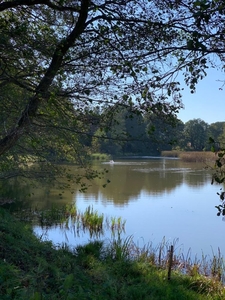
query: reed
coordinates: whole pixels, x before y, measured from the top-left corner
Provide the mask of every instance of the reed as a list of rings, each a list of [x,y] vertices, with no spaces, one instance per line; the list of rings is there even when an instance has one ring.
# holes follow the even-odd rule
[[[161,154],[162,157],[175,157],[185,162],[202,162],[206,163],[211,162],[215,163],[217,157],[214,152],[208,151],[179,151],[174,150],[170,151],[162,151]]]
[[[58,226],[66,233],[66,231],[72,231],[77,236],[79,236],[81,232],[88,232],[91,238],[95,237],[98,238],[104,235],[104,230],[111,231],[112,236],[114,236],[118,233],[125,233],[125,221],[120,217],[113,217],[109,218],[104,216],[103,214],[99,214],[92,206],[88,206],[84,212],[80,212],[77,208],[76,204],[66,204],[68,205],[58,206],[53,205],[50,209],[38,209],[37,207],[34,209],[29,208],[23,211],[19,210],[13,213],[20,221],[26,221],[26,222],[40,225],[42,228],[47,230],[54,226]]]
[[[175,150],[171,150],[173,151],[163,151],[161,152],[161,156],[166,157],[173,157],[178,158],[181,151]]]
[[[158,245],[154,245],[153,242],[150,242],[141,247],[133,241],[133,236],[127,237],[123,240],[119,234],[117,240],[115,237],[110,244],[111,253],[113,258],[128,258],[132,260],[137,261],[144,263],[148,263],[158,268],[164,269],[168,269],[170,252],[171,246],[173,246],[174,252],[172,260],[172,268],[173,272],[177,272],[193,277],[197,279],[201,276],[212,279],[215,281],[225,283],[225,266],[224,259],[219,249],[216,255],[213,251],[211,256],[202,254],[201,259],[196,257],[192,258],[191,249],[189,249],[185,257],[181,250],[177,245],[179,241],[178,239],[174,239],[172,243],[166,240],[164,236],[162,240]]]
[[[98,214],[98,212],[96,211],[94,211],[93,207],[89,206],[88,206],[85,211],[82,215],[81,217],[82,221],[82,224],[84,228],[88,228],[90,231],[91,232],[102,232],[103,226],[104,217],[103,214]]]
[[[125,223],[127,222],[121,219],[123,218],[119,217],[111,217],[110,222],[108,218],[106,221],[107,221],[107,226],[112,230],[110,231],[114,234],[116,232],[125,232]]]
[[[77,208],[75,204],[67,205],[69,204],[60,207],[52,205],[51,209],[45,210],[40,210],[36,207],[35,210],[29,210],[30,218],[30,222],[35,221],[41,225],[43,227],[50,227],[53,225],[59,225],[65,222],[68,222],[69,219],[73,220],[73,222],[76,222],[78,214]],[[23,220],[23,217],[22,216],[19,218]]]
[[[131,236],[126,237],[124,240],[121,237],[119,232],[118,237],[119,238],[113,238],[113,239],[110,243],[109,247],[108,247],[107,251],[110,255],[111,259],[118,261],[122,260],[124,261],[128,260],[132,258],[131,253],[131,247],[133,243],[133,237]]]
[[[194,151],[192,152],[180,152],[179,157],[182,161],[189,162],[202,162],[206,163],[211,162],[215,162],[216,158],[216,157],[215,153],[209,151],[205,152],[200,152]]]

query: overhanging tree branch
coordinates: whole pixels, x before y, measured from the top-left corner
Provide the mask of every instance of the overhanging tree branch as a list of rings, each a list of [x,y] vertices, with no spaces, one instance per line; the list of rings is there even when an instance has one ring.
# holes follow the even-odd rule
[[[0,140],[0,156],[15,145],[15,144],[24,132],[24,130],[28,128],[32,121],[32,120],[36,115],[40,102],[49,98],[49,89],[53,81],[53,80],[60,68],[64,57],[70,47],[72,47],[77,38],[81,35],[86,26],[85,22],[86,22],[88,14],[88,10],[89,0],[82,0],[81,6],[78,20],[72,32],[57,45],[51,62],[44,76],[37,87],[34,96],[30,98],[28,105],[26,107],[22,113],[15,127],[11,129],[5,137]]]
[[[48,0],[16,0],[14,1],[9,1],[0,3],[0,11],[3,11],[7,9],[14,8],[20,6],[24,6],[24,5],[28,6],[32,6],[42,4],[47,6],[50,8],[60,11],[66,11],[79,12],[79,8],[75,7],[67,6],[62,6],[56,5],[50,1]]]
[[[116,115],[111,113],[114,107],[134,110],[140,114],[156,114],[171,116],[181,108],[181,89],[176,77],[179,71],[183,71],[185,82],[193,91],[198,81],[205,76],[208,65],[213,65],[212,52],[219,57],[219,63],[224,65],[224,27],[225,19],[223,11],[211,11],[215,5],[224,8],[223,1],[212,1],[212,7],[201,6],[201,1],[189,1],[188,7],[184,1],[107,0],[103,1],[37,0],[2,0],[0,4],[0,52],[0,88],[0,130],[0,155],[10,148],[10,154],[18,151],[18,146],[24,143],[28,145],[21,156],[30,156],[29,148],[35,153],[35,149],[46,149],[44,154],[48,157],[48,150],[55,147],[54,151],[63,153],[79,145],[91,147],[91,137],[94,137],[99,125],[89,123],[89,118],[96,115],[98,121],[101,117],[101,129],[108,129]],[[65,127],[75,129],[77,133],[69,135],[65,131]],[[85,145],[80,137],[83,133],[88,135],[88,141]],[[60,125],[57,130],[48,129],[49,124]],[[51,145],[53,140],[61,142]],[[41,129],[37,124],[44,125]],[[18,142],[17,146],[11,149]]]

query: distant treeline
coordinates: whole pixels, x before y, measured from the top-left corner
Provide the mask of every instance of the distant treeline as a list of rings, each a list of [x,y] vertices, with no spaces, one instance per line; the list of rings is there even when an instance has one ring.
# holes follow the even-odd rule
[[[194,119],[184,123],[175,117],[171,117],[166,119],[160,116],[130,112],[125,109],[106,113],[112,113],[111,124],[100,126],[96,123],[90,122],[90,131],[86,138],[80,142],[89,148],[92,153],[104,153],[112,155],[157,155],[166,150],[197,151],[208,151],[212,148],[209,142],[209,137],[215,140],[217,147],[221,147],[225,138],[225,122],[219,122],[208,124],[204,121],[200,119]],[[90,120],[104,119],[103,114],[96,111],[90,116]]]

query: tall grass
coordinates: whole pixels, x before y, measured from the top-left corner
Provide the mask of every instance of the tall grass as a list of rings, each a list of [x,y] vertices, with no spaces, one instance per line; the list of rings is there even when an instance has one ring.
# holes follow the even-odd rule
[[[117,238],[114,237],[110,243],[108,248],[107,249],[109,256],[110,254],[111,259],[118,261],[119,260],[124,260],[122,261],[128,260],[132,258],[132,250],[131,252],[133,241],[133,236],[127,237],[123,240],[120,235],[119,233]]]
[[[137,261],[144,263],[148,263],[156,267],[164,269],[168,268],[169,257],[171,244],[175,250],[173,255],[172,266],[172,271],[177,271],[183,274],[188,275],[192,277],[204,276],[206,278],[210,278],[217,281],[225,283],[225,264],[224,259],[219,249],[216,255],[213,251],[211,256],[202,254],[202,258],[192,257],[190,248],[188,252],[185,257],[181,249],[177,246],[179,239],[174,239],[172,243],[168,241],[164,237],[160,243],[156,245],[150,242],[141,247],[133,241],[133,237],[131,236],[124,239],[121,238],[120,234],[118,234],[118,237],[113,239],[110,243],[110,247],[111,253],[112,258],[121,259],[129,259]]]
[[[178,158],[181,151],[175,150],[171,150],[173,151],[161,151],[161,156],[166,157],[173,157]]]
[[[107,219],[106,222],[107,220],[107,225],[111,230],[113,237],[118,231],[118,233],[125,232],[125,228],[126,220],[122,220],[122,218],[120,217],[111,217],[111,219]]]
[[[163,151],[161,152],[161,156],[166,157],[175,157],[180,159],[185,162],[202,162],[206,163],[211,162],[215,162],[217,158],[215,154],[216,153],[214,153],[210,151],[187,151],[177,151],[173,150],[175,151]]]
[[[88,206],[85,211],[81,216],[81,217],[83,228],[88,228],[90,232],[91,236],[92,236],[93,232],[98,233],[103,233],[103,224],[104,218],[103,214],[99,215],[97,211],[94,211],[93,207],[89,206]]]
[[[216,275],[218,267],[221,268],[221,257],[213,257],[210,265],[212,272],[210,276],[204,276],[199,274],[200,269],[197,260],[192,267],[191,275],[180,272],[176,262],[180,254],[173,257],[173,268],[170,281],[167,280],[167,264],[169,243],[164,238],[161,244],[155,247],[151,243],[142,248],[135,244],[132,237],[122,239],[120,235],[109,243],[98,241],[87,244],[83,246],[78,246],[72,251],[65,246],[56,248],[51,242],[44,241],[33,235],[30,227],[19,222],[5,211],[0,209],[0,299],[5,300],[14,300],[25,299],[36,300],[40,299],[53,300],[85,299],[102,300],[130,299],[141,300],[146,299],[153,300],[176,300],[180,299],[191,300],[220,300],[225,299],[224,287]]]
[[[198,152],[195,151],[191,152],[182,152],[179,154],[179,158],[183,161],[188,162],[205,162],[203,163],[211,162],[215,162],[216,158],[215,154],[214,153],[209,151],[210,152]]]

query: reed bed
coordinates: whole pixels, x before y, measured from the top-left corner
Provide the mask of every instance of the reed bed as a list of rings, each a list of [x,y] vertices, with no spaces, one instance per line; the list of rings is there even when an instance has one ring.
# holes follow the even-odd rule
[[[93,210],[93,207],[89,206],[88,206],[84,213],[81,216],[81,220],[79,220],[79,222],[81,221],[83,226],[84,227],[88,228],[92,232],[102,232],[103,230],[103,226],[104,218],[103,214],[98,214],[98,212]]]
[[[161,154],[161,156],[166,157],[175,157],[180,159],[185,162],[205,162],[203,163],[214,162],[214,164],[217,158],[218,160],[218,156],[214,153],[210,151],[169,151],[162,151]]]
[[[173,150],[171,151],[161,151],[161,156],[164,157],[171,157],[178,158],[181,151]]]
[[[171,246],[172,244],[174,251],[172,259],[172,271],[178,273],[196,278],[200,278],[200,276],[204,276],[204,278],[212,280],[212,279],[216,282],[225,284],[225,262],[219,248],[216,254],[212,251],[212,256],[202,254],[202,257],[198,258],[196,255],[193,259],[190,248],[185,256],[182,251],[177,244],[178,244],[179,240],[175,239],[171,242],[166,241],[165,236],[162,240],[157,246],[150,242],[141,247],[133,241],[133,237],[131,236],[121,240],[120,234],[117,235],[119,236],[111,241],[109,249],[111,249],[112,256],[116,258],[127,259],[144,263],[148,263],[158,268],[164,269],[168,269],[169,263],[169,258]]]
[[[208,151],[204,152],[200,152],[195,151],[191,152],[180,152],[179,157],[182,161],[189,162],[202,162],[206,163],[211,162],[215,162],[217,158],[217,155],[216,157],[215,153]]]

